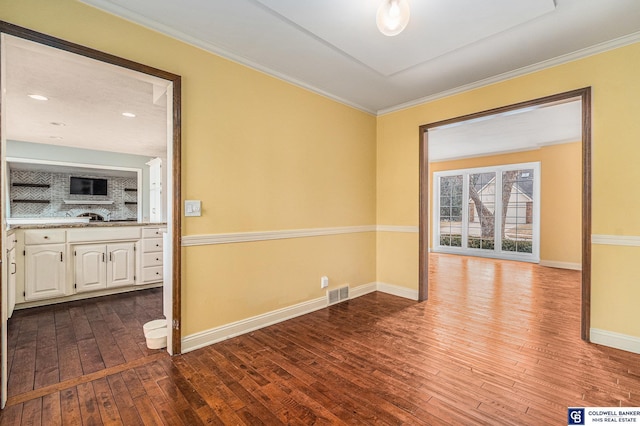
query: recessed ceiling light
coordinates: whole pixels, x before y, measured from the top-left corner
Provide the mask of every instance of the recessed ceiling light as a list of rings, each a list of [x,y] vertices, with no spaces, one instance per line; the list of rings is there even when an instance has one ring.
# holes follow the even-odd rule
[[[50,139],[58,140],[62,140],[63,138],[64,137],[56,136],[49,136]]]
[[[49,99],[45,96],[36,94],[29,94],[28,96],[33,99],[36,100],[42,101],[46,101]]]
[[[129,112],[123,112],[122,115],[129,118],[133,118],[137,116],[133,113]]]
[[[50,124],[54,126],[58,126],[62,127],[66,126],[66,124],[62,122],[50,122]]]

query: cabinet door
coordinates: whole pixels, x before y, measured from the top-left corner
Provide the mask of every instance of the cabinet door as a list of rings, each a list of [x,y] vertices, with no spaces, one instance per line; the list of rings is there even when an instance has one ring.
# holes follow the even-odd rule
[[[34,300],[63,296],[65,295],[65,265],[64,258],[65,244],[48,244],[44,245],[38,245],[26,246],[25,251],[25,300],[29,301]]]
[[[15,248],[11,248],[8,253],[8,274],[7,285],[8,313],[7,317],[10,318],[14,310],[16,301],[16,275],[17,271],[16,264],[16,252]]]
[[[95,244],[93,245],[83,245],[74,247],[75,261],[75,282],[76,292],[84,292],[97,290],[106,288],[106,267],[105,244]]]
[[[107,287],[114,287],[135,284],[135,267],[134,244],[132,241],[127,243],[107,244],[108,265],[107,272]]]

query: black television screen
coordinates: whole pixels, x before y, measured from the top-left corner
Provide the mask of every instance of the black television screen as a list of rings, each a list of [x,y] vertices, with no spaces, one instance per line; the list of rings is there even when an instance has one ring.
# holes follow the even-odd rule
[[[107,180],[105,179],[94,178],[74,177],[70,177],[70,194],[83,195],[107,195]]]

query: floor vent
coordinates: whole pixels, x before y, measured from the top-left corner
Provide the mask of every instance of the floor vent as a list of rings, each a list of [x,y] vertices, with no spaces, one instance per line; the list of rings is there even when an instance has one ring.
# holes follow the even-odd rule
[[[349,299],[349,286],[345,286],[334,290],[327,291],[328,305],[332,305],[343,301]]]

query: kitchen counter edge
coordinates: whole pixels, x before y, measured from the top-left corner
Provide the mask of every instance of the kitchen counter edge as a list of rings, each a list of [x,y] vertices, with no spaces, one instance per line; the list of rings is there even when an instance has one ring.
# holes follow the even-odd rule
[[[163,227],[167,225],[166,222],[160,223],[156,222],[152,223],[150,222],[114,221],[112,222],[100,222],[78,223],[72,223],[66,224],[62,223],[54,224],[23,224],[9,225],[6,230],[11,230],[50,229],[62,229],[83,228],[106,227],[140,226],[145,227],[152,226]]]

